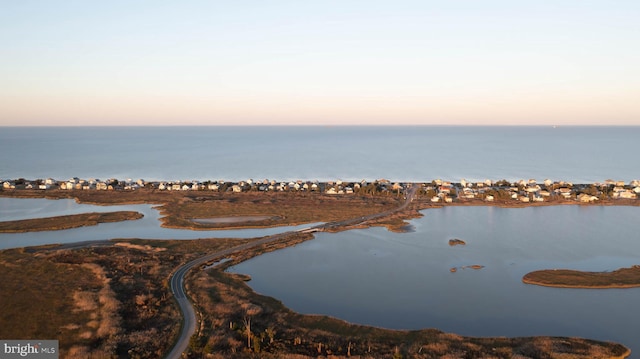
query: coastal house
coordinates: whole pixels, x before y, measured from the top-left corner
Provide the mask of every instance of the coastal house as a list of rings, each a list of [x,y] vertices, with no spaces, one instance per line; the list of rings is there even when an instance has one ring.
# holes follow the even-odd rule
[[[489,202],[493,202],[494,200],[494,196],[490,195],[488,195],[485,197],[485,201]]]
[[[615,198],[620,198],[621,193],[625,192],[627,190],[623,187],[619,187],[617,186],[613,188],[612,193],[612,197]]]
[[[238,193],[242,192],[242,187],[236,184],[232,186],[232,190],[234,193]]]
[[[475,190],[471,188],[466,187],[464,188],[463,188],[461,197],[468,199],[472,199],[476,197],[476,192]]]
[[[570,188],[564,187],[562,188],[560,188],[555,191],[557,193],[565,198],[570,198],[572,193],[572,191]]]
[[[337,194],[337,192],[335,188],[333,187],[329,187],[331,188],[327,189],[326,194],[328,194],[332,195]]]
[[[595,196],[590,195],[583,193],[582,193],[577,196],[578,201],[579,201],[582,203],[591,203],[596,201],[600,199],[599,198]]]
[[[12,182],[6,181],[4,182],[3,183],[3,188],[6,189],[10,189],[15,188],[15,186]]]
[[[624,190],[626,191],[619,192],[618,197],[621,199],[636,199],[637,197],[636,193],[630,190]]]
[[[440,201],[440,197],[436,196],[434,196],[430,199],[432,200],[430,201],[435,203]]]
[[[209,185],[208,183],[207,189],[213,191],[218,191],[219,189],[219,185],[216,183],[210,183]]]
[[[529,183],[527,187],[526,186],[524,190],[528,193],[533,193],[531,194],[537,193],[541,191],[541,187],[538,185],[534,183]]]

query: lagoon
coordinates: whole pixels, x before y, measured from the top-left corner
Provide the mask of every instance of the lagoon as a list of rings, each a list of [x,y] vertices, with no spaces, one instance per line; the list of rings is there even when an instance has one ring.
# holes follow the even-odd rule
[[[265,254],[232,267],[230,271],[248,274],[253,278],[249,283],[257,292],[277,298],[297,312],[332,315],[351,322],[397,329],[435,328],[468,336],[530,336],[537,335],[574,336],[620,342],[632,349],[634,358],[639,356],[640,312],[636,310],[640,297],[640,288],[598,290],[549,288],[523,284],[520,278],[529,271],[548,268],[565,268],[594,271],[614,270],[640,263],[640,207],[571,206],[517,208],[481,207],[448,207],[423,211],[424,217],[411,222],[415,231],[408,233],[391,233],[381,227],[337,233],[317,233],[315,239],[296,246]],[[467,242],[465,246],[450,247],[447,241],[452,238],[459,238]],[[479,270],[459,268],[475,264],[486,266]],[[459,267],[456,273],[449,272],[452,267]]]
[[[119,238],[168,239],[229,238],[249,238],[260,237],[303,228],[311,224],[255,229],[220,230],[192,230],[165,228],[161,227],[159,211],[149,204],[131,205],[102,206],[86,204],[79,204],[70,199],[51,200],[45,199],[28,199],[6,198],[0,197],[0,220],[4,221],[57,216],[90,212],[137,211],[145,216],[139,220],[111,223],[103,223],[93,226],[56,231],[17,233],[0,233],[0,249],[14,248],[58,243],[62,244],[89,241],[95,241]]]

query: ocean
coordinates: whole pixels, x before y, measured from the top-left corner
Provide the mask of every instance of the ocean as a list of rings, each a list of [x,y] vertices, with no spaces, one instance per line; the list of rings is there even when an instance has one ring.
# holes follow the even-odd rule
[[[103,179],[188,180],[224,180],[229,181],[273,179],[281,181],[298,180],[343,180],[347,181],[384,179],[415,182],[437,179],[457,181],[463,178],[470,181],[490,179],[495,180],[546,179],[571,181],[575,183],[591,183],[609,179],[629,181],[640,178],[640,168],[636,159],[640,127],[484,127],[462,126],[310,126],[232,127],[0,127],[0,179],[67,179],[71,177]]]

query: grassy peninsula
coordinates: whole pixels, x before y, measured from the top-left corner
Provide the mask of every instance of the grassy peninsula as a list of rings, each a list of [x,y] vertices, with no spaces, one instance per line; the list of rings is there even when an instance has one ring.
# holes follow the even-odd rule
[[[550,287],[571,288],[605,289],[610,288],[625,288],[640,287],[640,265],[635,265],[629,268],[623,268],[609,272],[588,272],[564,269],[553,269],[541,270],[528,273],[521,279],[524,283]]]
[[[133,211],[118,211],[114,212],[95,212],[51,217],[30,219],[9,221],[4,221],[0,222],[0,233],[18,233],[25,232],[48,231],[61,230],[75,228],[85,226],[92,226],[101,223],[117,222],[129,220],[134,220],[142,218],[143,214]]]

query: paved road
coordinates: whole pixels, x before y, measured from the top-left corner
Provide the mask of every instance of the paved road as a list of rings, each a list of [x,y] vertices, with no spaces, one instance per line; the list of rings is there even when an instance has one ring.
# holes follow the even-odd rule
[[[407,208],[415,196],[419,186],[412,185],[405,194],[405,200],[402,205],[395,209],[379,213],[338,222],[332,222],[294,231],[286,232],[262,238],[262,239],[206,255],[193,260],[183,265],[176,270],[170,279],[170,284],[171,290],[181,310],[183,317],[183,326],[182,324],[180,335],[171,351],[166,357],[168,359],[177,359],[182,357],[182,355],[187,348],[191,337],[195,333],[197,320],[194,309],[184,289],[184,281],[186,273],[193,268],[205,263],[221,259],[233,253],[245,250],[281,239],[290,235],[301,232],[306,232],[321,231],[325,229],[339,227],[350,226],[359,224],[389,215]]]

